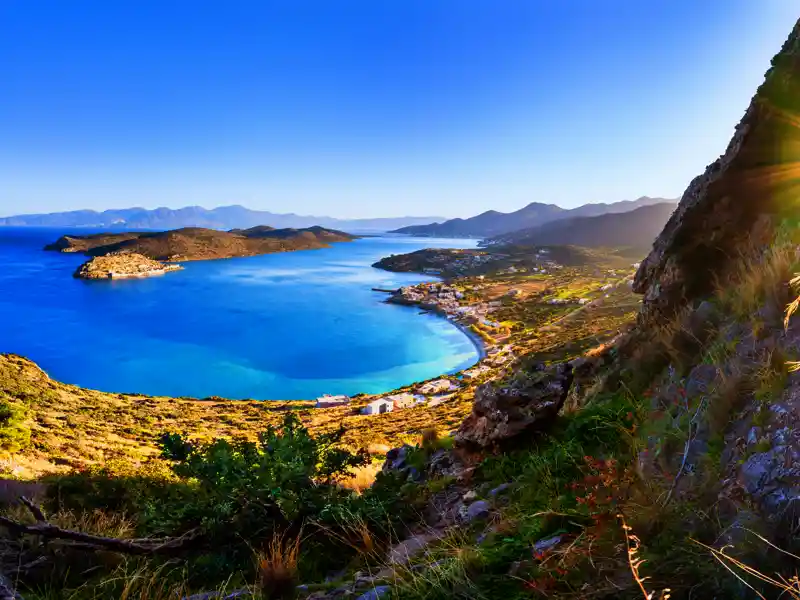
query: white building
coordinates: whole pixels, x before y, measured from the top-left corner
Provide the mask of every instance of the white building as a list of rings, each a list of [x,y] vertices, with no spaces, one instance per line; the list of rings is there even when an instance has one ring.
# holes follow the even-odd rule
[[[316,399],[315,408],[326,408],[346,405],[350,403],[350,398],[345,395],[340,395],[334,396],[326,394]]]
[[[424,384],[419,388],[419,392],[423,394],[435,394],[448,391],[454,388],[452,382],[448,379],[439,379]]]
[[[362,409],[361,414],[366,415],[374,415],[392,412],[394,408],[393,402],[383,398],[379,398],[369,403]]]
[[[463,373],[463,377],[468,380],[476,378],[482,375],[490,370],[488,366],[480,365],[482,366],[475,367]]]
[[[392,403],[393,410],[408,408],[415,404],[416,398],[412,393],[400,393],[387,396],[382,399]]]

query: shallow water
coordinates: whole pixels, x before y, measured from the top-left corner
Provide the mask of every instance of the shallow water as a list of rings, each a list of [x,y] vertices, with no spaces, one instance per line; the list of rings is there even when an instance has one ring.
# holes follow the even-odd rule
[[[366,238],[324,249],[233,259],[185,263],[185,270],[147,279],[91,282],[73,279],[72,273],[86,257],[42,251],[42,246],[63,234],[63,230],[0,228],[0,351],[27,355],[58,380],[100,390],[175,396],[280,399],[312,398],[324,394],[378,393],[444,373],[457,371],[476,363],[479,353],[470,339],[441,317],[419,314],[418,309],[384,304],[385,294],[371,291],[371,287],[392,288],[431,279],[420,275],[388,273],[369,266],[381,257],[429,247],[473,247],[472,241],[380,237]]]

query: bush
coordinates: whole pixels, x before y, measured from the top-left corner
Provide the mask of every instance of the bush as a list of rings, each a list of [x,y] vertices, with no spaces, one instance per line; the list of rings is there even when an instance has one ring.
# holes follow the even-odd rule
[[[12,452],[22,449],[28,446],[30,442],[30,431],[25,423],[27,412],[25,408],[15,403],[12,403],[5,400],[0,400],[0,449]]]

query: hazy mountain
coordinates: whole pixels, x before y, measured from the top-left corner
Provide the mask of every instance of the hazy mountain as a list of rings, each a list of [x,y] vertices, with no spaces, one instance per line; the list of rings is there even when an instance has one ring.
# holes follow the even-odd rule
[[[676,207],[675,203],[663,202],[643,206],[627,212],[602,214],[598,216],[580,217],[572,217],[551,222],[532,228],[512,232],[490,238],[484,243],[488,244],[559,245],[571,245],[589,247],[623,247],[648,249],[661,231]]]
[[[565,209],[553,204],[532,203],[517,211],[506,213],[495,211],[489,211],[467,219],[452,219],[444,222],[403,227],[393,232],[417,236],[486,238],[514,231],[538,226],[549,222],[572,217],[595,216],[606,214],[627,212],[643,206],[675,201],[659,198],[642,197],[636,200],[616,202],[610,204],[602,203],[586,204],[573,209]]]
[[[384,231],[412,225],[429,223],[441,217],[407,217],[364,219],[338,219],[330,217],[304,216],[291,213],[283,214],[252,210],[236,205],[207,209],[197,206],[176,209],[162,208],[151,209],[139,208],[115,209],[103,211],[83,210],[41,214],[29,214],[0,218],[0,226],[13,226],[66,227],[167,230],[188,227],[201,227],[225,230],[266,225],[276,228],[300,228],[318,226],[350,231]]]

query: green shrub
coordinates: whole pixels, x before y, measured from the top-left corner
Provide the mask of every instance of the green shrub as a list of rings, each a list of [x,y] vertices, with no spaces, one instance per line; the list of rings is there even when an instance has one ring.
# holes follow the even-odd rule
[[[30,443],[30,431],[26,424],[26,419],[27,413],[26,409],[18,404],[10,402],[6,400],[0,400],[0,449],[13,452],[27,447]]]

